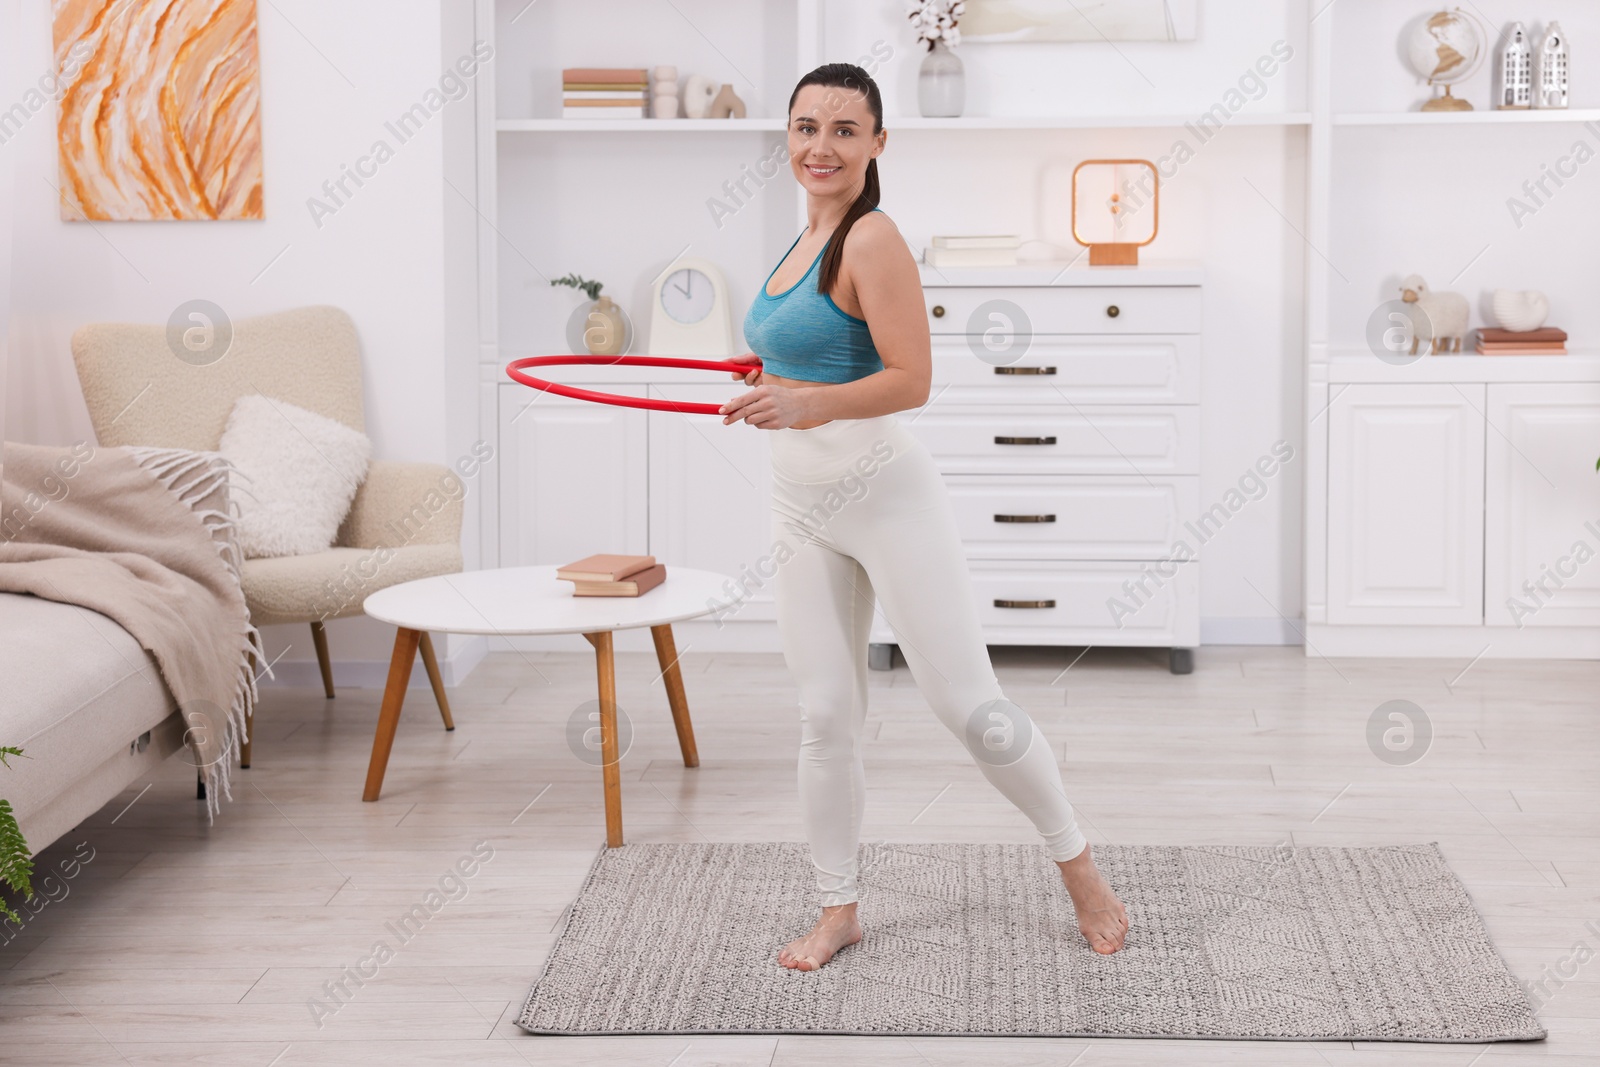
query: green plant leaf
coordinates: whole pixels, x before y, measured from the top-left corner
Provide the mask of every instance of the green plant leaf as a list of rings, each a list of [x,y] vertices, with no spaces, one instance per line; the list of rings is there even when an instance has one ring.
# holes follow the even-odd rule
[[[0,882],[23,895],[24,899],[32,899],[31,875],[33,870],[33,862],[9,801],[0,798]],[[22,922],[20,916],[1,899],[0,909],[12,922]]]
[[[33,870],[32,859],[9,800],[0,799],[0,882],[23,895],[24,899],[32,899],[31,875]],[[8,758],[14,756],[27,758],[20,747],[0,746],[0,764],[9,768]],[[13,922],[21,923],[22,919],[4,900],[0,898],[0,913]]]

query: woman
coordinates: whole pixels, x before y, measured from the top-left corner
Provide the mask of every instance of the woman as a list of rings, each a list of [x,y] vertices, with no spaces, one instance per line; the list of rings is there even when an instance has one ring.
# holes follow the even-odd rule
[[[722,406],[725,426],[737,420],[771,431],[774,543],[794,546],[778,567],[774,594],[785,660],[799,687],[802,718],[798,788],[823,910],[813,928],[780,951],[780,964],[814,971],[862,936],[857,917],[857,852],[865,789],[860,737],[867,707],[867,640],[876,593],[921,692],[944,724],[968,745],[984,774],[1037,827],[1074,903],[1079,929],[1097,952],[1113,953],[1128,931],[1125,909],[1096,867],[1067,800],[1049,743],[1020,708],[1003,698],[977,620],[975,599],[947,491],[928,451],[892,414],[928,402],[931,373],[930,342],[918,269],[902,236],[880,209],[876,158],[885,147],[880,91],[856,64],[827,64],[802,77],[789,102],[788,145],[792,172],[806,192],[808,224],[758,292],[743,327],[762,368],[733,374],[755,387]]]

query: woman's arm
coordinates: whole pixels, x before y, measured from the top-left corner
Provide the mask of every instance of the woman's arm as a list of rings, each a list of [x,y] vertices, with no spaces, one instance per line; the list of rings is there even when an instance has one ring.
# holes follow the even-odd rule
[[[869,418],[920,406],[928,400],[931,378],[931,346],[919,271],[909,248],[891,221],[878,212],[858,218],[847,236],[840,280],[850,282],[884,369],[852,382],[792,388],[775,384],[761,385],[725,404],[725,423],[756,416],[751,423],[770,429],[773,416],[785,425],[798,421]]]

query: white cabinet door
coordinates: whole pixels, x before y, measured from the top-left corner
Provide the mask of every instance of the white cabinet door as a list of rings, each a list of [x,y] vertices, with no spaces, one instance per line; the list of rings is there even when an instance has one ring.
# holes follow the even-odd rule
[[[1600,474],[1594,467],[1600,451],[1600,383],[1532,384],[1489,384],[1485,527],[1486,557],[1486,620],[1493,625],[1600,625],[1600,497]]]
[[[1482,624],[1483,618],[1484,384],[1354,384],[1345,386],[1330,407],[1328,614],[1331,623],[1380,624]]]
[[[770,528],[770,492],[769,441],[771,432],[740,423],[724,426],[719,416],[656,411],[649,414],[650,552],[670,567],[677,565],[720,572],[736,581],[727,598],[739,606],[713,617],[723,622],[775,619],[772,594],[776,563]],[[721,404],[747,388],[729,378],[730,384],[649,386],[650,394],[680,401]]]
[[[499,438],[502,443],[500,495],[500,566],[562,564],[597,552],[648,553],[647,411],[573,400],[508,383],[500,388]],[[607,385],[606,390],[625,395],[644,395],[644,386]]]

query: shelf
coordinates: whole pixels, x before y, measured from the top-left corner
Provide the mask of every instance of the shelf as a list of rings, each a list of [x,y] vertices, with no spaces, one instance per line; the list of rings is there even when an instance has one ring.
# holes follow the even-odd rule
[[[967,116],[951,118],[930,118],[907,116],[885,116],[885,128],[914,130],[1005,129],[1027,130],[1113,128],[1180,128],[1201,118],[1196,115],[1159,115],[1110,114],[1073,116]],[[1277,126],[1308,125],[1311,120],[1309,112],[1276,113],[1262,112],[1241,112],[1228,119],[1224,126]]]
[[[1366,350],[1338,350],[1331,354],[1327,364],[1329,383],[1373,383],[1584,382],[1600,382],[1600,349],[1574,349],[1565,355],[1543,356],[1489,356],[1473,354],[1427,356],[1407,365],[1388,364]]]
[[[496,122],[496,130],[503,133],[520,132],[657,132],[666,133],[756,131],[783,132],[787,124],[782,120],[773,118],[675,119],[554,119],[501,119]]]
[[[947,118],[885,116],[885,128],[896,130],[1007,130],[1177,128],[1198,121],[1196,115],[1123,115],[1075,116],[982,116]],[[496,124],[498,132],[663,132],[667,133],[753,131],[784,132],[785,121],[777,118],[715,119],[540,119],[499,119]],[[1281,113],[1240,113],[1230,118],[1224,126],[1288,126],[1310,124],[1309,112]]]
[[[1384,113],[1339,113],[1332,116],[1333,124],[1337,126],[1428,125],[1520,123],[1583,123],[1600,120],[1600,108],[1578,109],[1484,110],[1457,112],[1429,112],[1415,111]]]

